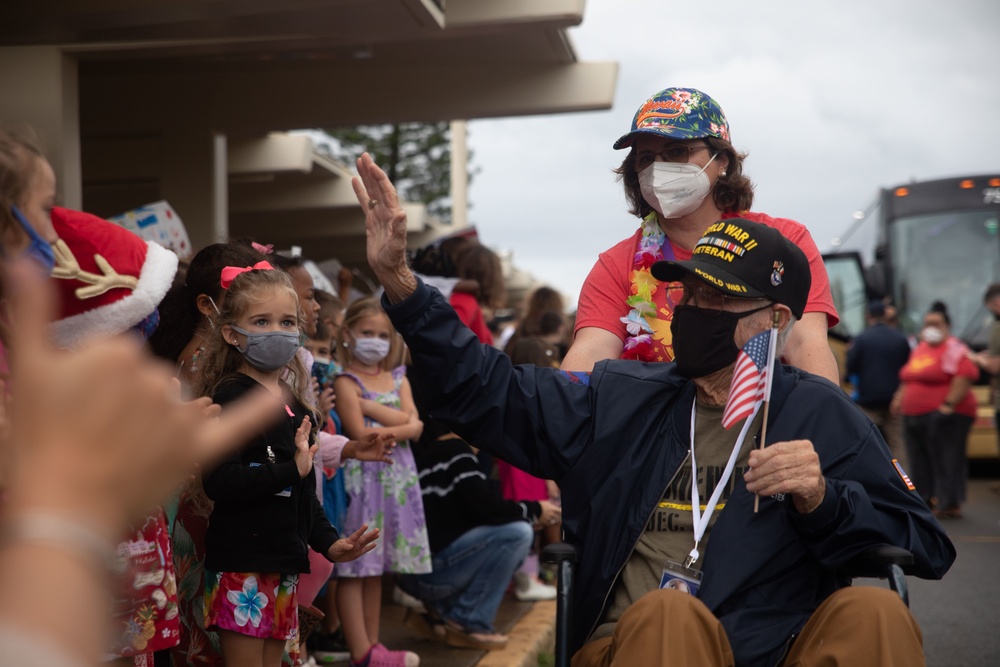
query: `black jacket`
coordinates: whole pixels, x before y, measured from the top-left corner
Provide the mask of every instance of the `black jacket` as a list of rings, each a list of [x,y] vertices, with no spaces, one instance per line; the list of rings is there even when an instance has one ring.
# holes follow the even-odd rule
[[[879,322],[855,337],[847,354],[846,367],[848,376],[856,376],[857,403],[865,407],[874,408],[887,407],[900,383],[899,374],[901,369],[908,362],[911,350],[904,333]]]
[[[541,514],[540,503],[532,501],[517,502],[504,499],[492,488],[479,467],[477,459],[470,446],[458,436],[432,441],[423,441],[412,447],[419,474],[423,503],[431,552],[437,554],[466,532],[482,525],[501,525],[517,521],[525,521],[533,524]]]
[[[408,344],[414,364],[413,379],[431,415],[449,425],[461,436],[541,478],[557,480],[562,492],[565,539],[582,547],[577,574],[571,647],[578,649],[599,621],[621,571],[689,447],[690,416],[695,386],[677,373],[674,364],[614,360],[599,362],[590,376],[528,366],[513,367],[505,354],[479,343],[437,293],[421,285],[407,301],[383,307]],[[789,499],[761,498],[759,513],[753,513],[754,498],[740,478],[713,528],[705,555],[700,598],[723,624],[739,666],[776,665],[791,634],[799,631],[822,601],[845,584],[834,571],[870,546],[889,543],[912,551],[916,576],[940,579],[955,559],[955,548],[919,496],[907,488],[877,430],[838,387],[818,377],[784,365],[776,369],[768,425],[768,442],[810,438],[820,458],[827,484],[824,502],[810,515],[798,515]]]
[[[218,572],[258,572],[305,573],[310,572],[307,545],[325,556],[339,535],[327,519],[315,493],[315,468],[304,478],[300,478],[294,458],[294,434],[309,411],[295,399],[287,406],[295,416],[289,416],[282,406],[282,417],[261,434],[202,475],[205,492],[214,503],[206,535],[206,569]],[[259,385],[253,378],[241,374],[219,388],[212,400],[223,406],[237,399]]]

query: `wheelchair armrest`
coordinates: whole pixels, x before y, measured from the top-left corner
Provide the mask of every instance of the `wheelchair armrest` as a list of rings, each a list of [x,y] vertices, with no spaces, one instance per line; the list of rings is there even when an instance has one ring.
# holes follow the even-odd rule
[[[576,563],[578,558],[578,550],[572,545],[565,542],[560,542],[547,545],[541,551],[540,558],[543,563],[557,565],[565,561],[572,563]]]
[[[877,545],[866,550],[853,559],[841,570],[841,574],[848,580],[859,577],[887,579],[891,589],[897,593],[905,605],[909,606],[908,585],[904,576],[912,570],[914,559],[912,553],[905,549],[889,545]]]
[[[908,573],[912,567],[914,561],[912,553],[905,549],[890,545],[878,545],[869,548],[850,561],[843,569],[843,574],[849,577],[885,578],[893,565],[898,566],[904,573]]]

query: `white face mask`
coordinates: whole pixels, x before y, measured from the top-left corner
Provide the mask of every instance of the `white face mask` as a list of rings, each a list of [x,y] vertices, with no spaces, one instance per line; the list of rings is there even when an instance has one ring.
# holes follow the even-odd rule
[[[360,363],[367,365],[376,365],[386,358],[390,349],[390,341],[377,338],[371,337],[369,338],[359,338],[355,341],[352,354]]]
[[[701,204],[712,188],[710,179],[704,172],[708,165],[716,158],[715,154],[703,168],[689,163],[676,163],[656,161],[641,171],[638,175],[641,191],[646,202],[664,218],[668,219],[680,217],[694,212]]]
[[[936,327],[925,327],[921,332],[921,337],[923,341],[931,345],[936,345],[940,343],[944,340],[944,334],[942,330]]]

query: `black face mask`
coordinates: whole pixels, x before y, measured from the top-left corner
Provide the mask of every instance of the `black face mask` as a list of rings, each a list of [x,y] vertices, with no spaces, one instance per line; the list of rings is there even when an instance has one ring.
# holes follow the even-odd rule
[[[741,312],[718,311],[680,305],[675,308],[671,326],[674,355],[678,371],[687,378],[695,378],[704,377],[727,367],[736,361],[739,353],[734,341],[735,332],[740,320],[745,317],[771,307],[771,303],[755,309]]]

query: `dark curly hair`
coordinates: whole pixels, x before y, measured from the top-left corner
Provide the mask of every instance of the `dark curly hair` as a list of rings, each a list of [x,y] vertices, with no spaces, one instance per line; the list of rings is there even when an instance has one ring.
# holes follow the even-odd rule
[[[749,178],[743,175],[743,163],[748,154],[737,152],[730,142],[716,137],[702,137],[714,155],[724,154],[729,160],[725,176],[720,176],[712,192],[713,199],[717,207],[725,213],[737,213],[750,210],[753,200],[753,185]],[[653,209],[643,198],[635,165],[636,149],[634,143],[624,160],[614,172],[623,183],[630,213],[644,219]]]
[[[175,282],[159,306],[161,324],[148,340],[154,355],[175,363],[193,335],[202,316],[197,306],[197,297],[203,293],[212,298],[218,306],[222,292],[220,277],[222,269],[227,266],[250,266],[265,259],[263,255],[250,246],[249,242],[236,240],[225,243],[218,243],[207,246],[198,252],[190,262],[183,282]]]

